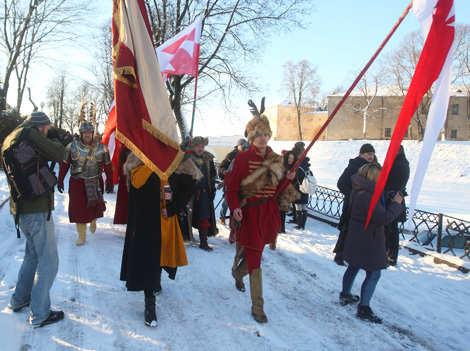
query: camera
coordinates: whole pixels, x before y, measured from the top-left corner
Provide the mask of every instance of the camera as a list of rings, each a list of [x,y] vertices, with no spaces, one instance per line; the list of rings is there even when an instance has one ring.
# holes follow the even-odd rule
[[[399,190],[391,190],[385,193],[385,197],[388,199],[393,199],[396,195],[398,193],[403,197],[407,196],[408,195],[404,187],[403,189]]]

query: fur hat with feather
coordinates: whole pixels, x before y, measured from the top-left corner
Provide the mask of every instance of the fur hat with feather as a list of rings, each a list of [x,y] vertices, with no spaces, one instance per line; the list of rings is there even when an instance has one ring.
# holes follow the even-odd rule
[[[265,99],[263,96],[261,103],[261,107],[259,111],[256,106],[251,99],[247,102],[250,107],[250,110],[254,117],[248,123],[245,130],[245,135],[250,143],[253,142],[254,138],[259,135],[266,133],[269,134],[270,139],[272,135],[272,130],[271,130],[269,121],[266,115],[263,114],[265,108],[264,103]]]

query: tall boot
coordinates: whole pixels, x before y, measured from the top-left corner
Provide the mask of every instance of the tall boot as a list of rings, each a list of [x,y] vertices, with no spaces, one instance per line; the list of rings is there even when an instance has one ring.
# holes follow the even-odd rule
[[[302,211],[296,211],[296,215],[297,221],[296,219],[297,226],[295,226],[295,229],[303,229],[302,226],[302,220],[303,222],[302,215]]]
[[[235,280],[235,285],[238,290],[244,292],[245,290],[245,286],[242,278],[248,274],[247,262],[245,256],[245,252],[244,248],[241,244],[237,242],[236,245],[236,254],[234,259],[234,263],[232,267],[232,275]]]
[[[155,307],[156,309],[156,305],[155,301],[156,301],[154,294],[152,297],[146,297],[145,300],[145,309],[144,316],[145,324],[150,327],[157,327],[157,317]]]
[[[76,223],[76,225],[77,231],[79,235],[77,240],[76,243],[77,246],[83,246],[86,240],[86,223]]]
[[[95,218],[90,224],[90,231],[91,233],[95,233],[97,228],[97,219]]]
[[[211,251],[214,250],[210,247],[209,246],[207,240],[209,227],[199,227],[199,231],[200,243],[199,248],[200,248],[207,251]]]
[[[234,277],[235,281],[235,285],[238,290],[242,292],[246,291],[245,290],[245,286],[243,280],[244,277],[248,274],[248,270],[246,258],[243,258],[239,265],[234,269],[232,269],[232,276]]]
[[[258,269],[254,269],[250,275],[250,290],[252,302],[252,315],[257,322],[262,323],[267,323],[268,321],[263,309],[264,301],[262,295],[262,272],[261,268],[256,268]]]
[[[305,228],[306,221],[308,217],[308,211],[302,211],[302,229],[306,229]]]

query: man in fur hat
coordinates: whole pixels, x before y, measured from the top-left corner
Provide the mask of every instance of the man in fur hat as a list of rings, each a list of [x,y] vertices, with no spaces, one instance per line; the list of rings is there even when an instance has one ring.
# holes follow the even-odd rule
[[[113,190],[113,172],[109,152],[106,146],[93,139],[94,128],[91,122],[83,122],[79,128],[80,136],[80,140],[74,140],[67,146],[64,159],[60,166],[57,187],[61,194],[64,190],[64,179],[70,168],[69,191],[69,219],[71,223],[76,223],[77,231],[79,235],[75,245],[79,246],[84,245],[86,238],[87,224],[90,223],[90,230],[93,234],[96,230],[96,219],[104,216],[105,204],[103,198],[104,187],[102,175],[103,168],[107,178],[106,192],[109,193]]]
[[[283,163],[283,157],[277,154],[267,145],[272,133],[267,117],[259,113],[255,106],[254,118],[247,124],[245,134],[251,145],[251,149],[239,153],[233,162],[232,170],[228,172],[226,178],[227,184],[226,197],[233,218],[237,223],[233,239],[236,241],[236,251],[235,260],[232,270],[232,274],[235,279],[236,288],[241,291],[245,291],[243,276],[250,274],[250,290],[252,302],[252,314],[255,320],[261,323],[267,323],[267,318],[263,310],[264,302],[262,295],[262,272],[260,266],[263,249],[266,244],[274,245],[278,234],[281,229],[280,213],[276,198],[279,193],[287,188],[294,177],[295,173],[286,173]]]
[[[215,236],[218,232],[218,228],[216,227],[214,207],[213,202],[216,191],[215,182],[217,175],[213,160],[214,156],[209,152],[204,150],[208,143],[208,138],[197,136],[192,139],[191,144],[192,152],[190,157],[199,169],[203,175],[203,178],[199,180],[196,187],[196,191],[189,205],[192,210],[188,215],[188,219],[189,225],[184,229],[189,229],[189,233],[183,236],[189,237],[190,241],[195,241],[192,232],[192,227],[197,228],[199,232],[200,243],[199,248],[208,251],[214,250],[208,244],[207,240],[208,236]]]

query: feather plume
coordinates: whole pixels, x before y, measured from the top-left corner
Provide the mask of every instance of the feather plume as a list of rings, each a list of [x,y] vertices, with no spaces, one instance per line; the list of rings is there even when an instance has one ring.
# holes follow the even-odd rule
[[[85,122],[86,122],[86,102],[87,104],[86,98],[82,98],[81,103],[79,118],[79,125],[80,125]]]

